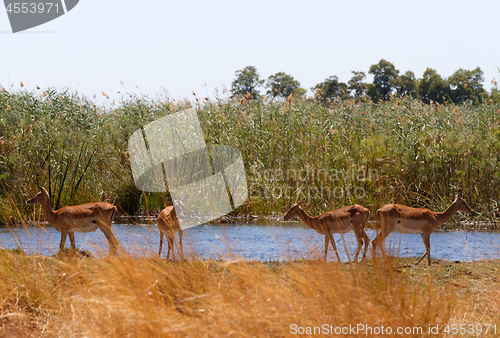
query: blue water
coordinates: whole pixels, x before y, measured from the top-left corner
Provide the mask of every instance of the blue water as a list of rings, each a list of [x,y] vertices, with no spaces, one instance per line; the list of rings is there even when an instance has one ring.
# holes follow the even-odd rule
[[[324,250],[324,237],[313,230],[302,226],[297,222],[266,221],[265,225],[245,224],[217,225],[203,225],[188,229],[184,233],[183,240],[185,256],[195,255],[199,258],[211,258],[236,259],[241,257],[252,260],[275,260],[322,257]],[[500,258],[500,232],[476,232],[454,231],[452,232],[437,232],[431,235],[431,257],[457,261],[471,261],[485,259]],[[0,229],[0,246],[7,249],[22,248],[30,255],[52,255],[58,251],[61,234],[51,227],[31,227],[26,228]],[[159,233],[156,225],[113,224],[112,229],[120,243],[119,252],[137,256],[151,256],[158,253],[159,243]],[[419,234],[392,233],[385,241],[386,250],[396,256],[405,257],[421,256],[426,250]],[[96,256],[106,256],[108,251],[108,243],[102,232],[98,231],[90,233],[75,233],[76,244],[79,249],[89,251]],[[346,248],[351,261],[358,245],[352,232],[342,235],[334,234],[341,259],[347,261]],[[377,235],[376,231],[368,229],[367,234],[371,240]],[[328,260],[335,260],[335,256],[330,246]],[[163,255],[166,255],[166,241],[164,241]],[[66,247],[70,246],[69,237],[66,242]],[[372,255],[371,245],[367,254]]]

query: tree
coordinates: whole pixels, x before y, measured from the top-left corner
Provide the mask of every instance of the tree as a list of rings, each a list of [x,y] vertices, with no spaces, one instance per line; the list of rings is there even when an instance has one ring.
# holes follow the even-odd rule
[[[322,101],[327,102],[328,100],[337,101],[341,99],[349,97],[348,89],[346,84],[338,81],[338,77],[335,75],[329,77],[323,82],[310,89],[315,93],[315,98]]]
[[[352,96],[360,98],[360,97],[364,97],[368,88],[368,84],[363,82],[366,77],[365,73],[361,71],[352,71],[353,75],[351,79],[348,82],[348,89],[350,92]]]
[[[420,80],[418,86],[418,93],[424,103],[430,103],[431,101],[435,102],[442,103],[448,98],[448,91],[449,87],[439,74],[434,69],[428,68],[424,72],[423,76]]]
[[[405,74],[398,76],[395,82],[395,86],[396,90],[398,96],[415,96],[417,93],[417,81],[415,75],[412,71],[406,71]]]
[[[453,73],[447,80],[450,90],[450,96],[454,103],[461,103],[466,102],[474,104],[478,102],[481,102],[486,93],[485,89],[483,87],[482,83],[484,80],[483,72],[479,67],[473,70],[465,70],[461,68]]]
[[[387,101],[394,90],[395,82],[399,72],[392,63],[382,59],[378,63],[371,66],[368,73],[374,76],[373,83],[369,86],[368,90],[368,94],[372,100],[372,101],[377,102],[381,99],[382,100]]]
[[[300,88],[300,83],[291,76],[283,72],[279,72],[275,74],[270,76],[267,81],[266,86],[268,89],[267,94],[274,98],[278,97],[285,98],[293,94],[302,95],[306,93],[306,89]]]
[[[256,68],[257,67],[251,66],[246,66],[243,70],[239,70],[235,72],[236,78],[232,83],[231,89],[232,97],[250,95],[254,99],[260,98],[260,94],[257,87],[261,87],[264,84],[265,80],[261,80]]]

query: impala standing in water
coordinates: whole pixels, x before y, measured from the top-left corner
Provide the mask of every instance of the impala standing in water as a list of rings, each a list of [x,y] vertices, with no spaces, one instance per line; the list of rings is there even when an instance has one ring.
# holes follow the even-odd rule
[[[356,262],[364,242],[365,246],[362,259],[365,259],[368,246],[370,241],[364,230],[364,226],[370,214],[368,209],[360,205],[347,206],[333,211],[326,212],[319,216],[313,217],[309,216],[300,206],[304,201],[304,198],[298,203],[293,205],[285,215],[283,220],[288,220],[294,217],[299,217],[311,228],[315,230],[319,233],[325,235],[325,262],[326,260],[330,240],[333,249],[340,263],[340,259],[332,233],[346,233],[350,231],[354,231],[358,243],[358,248],[354,260]]]
[[[168,246],[167,257],[168,260],[171,251],[174,258],[174,246],[175,232],[179,232],[179,239],[180,251],[183,258],[183,249],[182,240],[183,230],[182,230],[178,220],[178,216],[182,217],[185,216],[183,212],[184,203],[186,202],[189,196],[189,195],[180,200],[174,200],[173,202],[174,206],[169,206],[162,210],[158,216],[157,221],[157,225],[160,232],[160,236],[159,257],[161,254],[164,234],[166,237]],[[179,216],[176,212],[176,207],[179,212]],[[173,201],[170,197],[168,201]]]
[[[41,205],[44,218],[50,224],[61,233],[60,249],[58,253],[61,253],[64,247],[67,235],[69,236],[72,249],[76,251],[74,232],[89,232],[94,231],[99,228],[105,235],[109,243],[110,254],[116,254],[118,243],[111,230],[112,223],[117,213],[117,207],[109,203],[103,202],[90,203],[73,206],[67,206],[55,211],[51,209],[50,198],[48,193],[43,187],[39,187],[39,193],[27,201],[27,205]]]
[[[423,208],[414,208],[396,204],[388,204],[377,210],[377,215],[380,221],[381,231],[373,241],[373,251],[374,259],[376,256],[376,248],[378,244],[385,260],[387,260],[383,246],[383,242],[388,235],[394,231],[405,233],[419,233],[421,236],[426,249],[425,254],[414,264],[416,265],[421,262],[424,257],[427,256],[429,266],[431,265],[430,248],[430,235],[441,225],[448,221],[453,215],[459,211],[472,215],[475,212],[470,208],[462,197],[462,192],[459,191],[455,200],[444,212],[436,212]]]

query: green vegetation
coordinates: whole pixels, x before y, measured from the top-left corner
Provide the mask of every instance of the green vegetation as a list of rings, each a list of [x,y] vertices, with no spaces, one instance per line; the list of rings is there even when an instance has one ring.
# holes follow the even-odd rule
[[[353,100],[344,100],[328,108],[314,100],[298,99],[283,103],[241,103],[230,102],[220,105],[207,105],[200,114],[209,142],[235,145],[242,151],[248,172],[251,197],[243,208],[243,212],[280,212],[303,197],[307,200],[306,209],[315,214],[341,206],[358,203],[374,210],[386,203],[396,202],[416,206],[425,206],[442,211],[452,200],[460,187],[471,206],[489,217],[497,216],[499,179],[498,170],[500,154],[500,104],[485,104],[475,106],[427,104],[407,97],[378,104],[369,102],[356,104]]]
[[[372,84],[370,84],[368,90],[368,94],[372,100],[372,101],[376,102],[380,100],[386,101],[389,100],[390,96],[394,89],[399,74],[399,70],[397,70],[393,64],[383,59],[379,63],[371,66],[368,73],[374,76],[374,80]]]
[[[361,71],[352,71],[353,76],[347,83],[341,82],[337,75],[330,76],[324,81],[311,88],[316,99],[321,100],[325,103],[330,103],[352,98],[358,101],[371,100],[376,103],[380,101],[388,101],[396,97],[410,96],[421,100],[425,103],[432,103],[436,102],[442,104],[448,102],[458,104],[462,103],[473,104],[487,100],[499,101],[498,89],[496,79],[491,80],[494,87],[489,94],[483,87],[484,73],[479,67],[473,70],[458,69],[448,78],[444,78],[432,68],[427,68],[420,79],[416,77],[415,73],[409,70],[401,75],[399,70],[389,61],[382,59],[377,63],[370,66],[368,73],[373,76],[373,83],[365,83],[366,74]],[[236,71],[236,78],[232,84],[231,91],[234,97],[243,97],[255,99],[262,99],[258,88],[264,85],[264,80],[261,80],[255,66],[248,66],[242,70]],[[277,96],[282,98],[287,97],[292,93],[299,96],[304,95],[306,91],[300,87],[299,83],[290,75],[281,72],[270,76],[266,84],[268,96],[273,98]]]
[[[291,76],[283,72],[279,72],[269,77],[265,86],[269,88],[267,95],[273,98],[279,97],[282,98],[286,98],[293,94],[300,96],[305,94],[306,90],[300,87],[300,83]]]
[[[248,66],[241,70],[235,71],[236,79],[233,81],[231,90],[233,97],[244,96],[248,98],[256,99],[262,97],[259,93],[258,88],[264,85],[265,80],[261,79],[257,71],[256,67],[252,66]]]
[[[315,93],[315,98],[325,104],[329,102],[335,102],[349,98],[348,89],[347,85],[345,83],[341,83],[336,75],[326,78],[325,81],[318,84],[312,89]]]
[[[312,98],[294,96],[282,101],[235,99],[219,100],[214,103],[198,98],[192,103],[185,101],[176,103],[166,98],[131,97],[126,101],[116,105],[111,102],[99,107],[88,99],[83,99],[73,92],[41,91],[0,92],[0,201],[3,207],[0,213],[2,223],[41,218],[39,209],[26,206],[25,201],[43,186],[51,193],[53,208],[102,199],[114,203],[123,213],[134,214],[160,210],[164,205],[165,196],[158,194],[143,194],[135,188],[128,160],[128,137],[142,126],[167,114],[193,106],[197,109],[207,143],[235,145],[242,153],[248,176],[249,198],[235,213],[260,214],[281,213],[294,202],[306,196],[305,209],[313,215],[349,204],[360,203],[373,211],[385,203],[395,202],[441,210],[451,203],[457,190],[462,189],[470,206],[482,213],[484,220],[499,217],[498,207],[500,184],[500,103],[454,104],[427,104],[408,96],[379,103],[357,102],[351,99],[325,104]]]
[[[132,179],[127,150],[129,136],[142,126],[172,112],[191,107],[196,107],[207,143],[233,145],[240,149],[247,170],[249,198],[235,213],[268,214],[281,213],[294,202],[306,197],[305,209],[313,215],[348,204],[360,203],[373,211],[385,203],[395,202],[441,210],[451,202],[460,187],[470,206],[481,212],[483,220],[497,219],[500,182],[500,102],[492,99],[458,104],[431,101],[427,104],[409,94],[375,103],[362,97],[327,100],[290,95],[284,100],[251,99],[251,95],[226,99],[175,102],[166,97],[153,98],[134,96],[118,104],[109,100],[102,106],[73,92],[49,90],[8,92],[0,90],[0,221],[7,224],[42,218],[40,209],[26,206],[25,201],[36,193],[41,184],[51,192],[53,208],[90,201],[105,200],[115,204],[125,213],[134,214],[163,209],[166,195],[138,192]],[[325,324],[340,328],[361,324],[374,328],[422,328],[405,336],[430,336],[428,327],[441,327],[436,336],[452,335],[450,324],[463,325],[477,335],[494,336],[498,333],[487,325],[499,323],[498,260],[463,263],[443,261],[430,266],[405,267],[415,259],[393,259],[376,269],[370,264],[337,264],[313,259],[283,262],[201,261],[194,257],[185,261],[166,262],[153,257],[132,258],[122,251],[119,257],[94,258],[83,252],[55,257],[26,256],[21,249],[0,250],[0,296],[3,300],[0,319],[0,335],[12,337],[43,336],[201,336],[285,336]],[[412,92],[410,73],[397,90]],[[362,93],[367,90],[360,80],[349,84]],[[364,79],[364,73],[358,72],[357,80]]]
[[[366,91],[368,88],[368,84],[367,84],[363,82],[366,77],[366,73],[359,71],[352,71],[351,73],[353,74],[352,78],[347,82],[349,93],[355,98],[361,98],[365,97]]]

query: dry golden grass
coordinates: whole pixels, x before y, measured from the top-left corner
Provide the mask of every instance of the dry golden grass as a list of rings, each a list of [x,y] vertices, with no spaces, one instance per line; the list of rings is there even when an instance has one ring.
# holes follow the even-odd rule
[[[499,323],[500,298],[499,285],[499,261],[486,261],[460,264],[445,262],[438,265],[398,269],[375,268],[368,264],[347,264],[327,263],[317,260],[274,263],[202,261],[196,260],[168,262],[154,258],[134,258],[127,256],[104,259],[65,257],[61,259],[30,256],[3,250],[0,254],[0,337],[157,337],[180,336],[203,337],[231,336],[238,337],[276,337],[291,336],[291,325],[295,324],[299,327],[320,327],[324,324],[335,327],[364,324],[374,327],[422,327],[425,334],[430,324],[442,327],[450,323]],[[392,261],[392,266],[404,265],[405,261]]]

